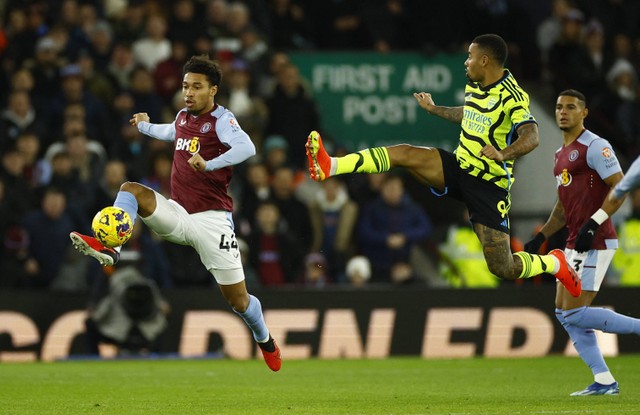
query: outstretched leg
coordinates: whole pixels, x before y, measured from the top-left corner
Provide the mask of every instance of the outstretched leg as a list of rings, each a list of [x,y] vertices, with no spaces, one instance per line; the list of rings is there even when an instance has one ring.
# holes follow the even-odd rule
[[[326,151],[319,133],[313,131],[308,137],[306,145],[310,176],[313,180],[321,181],[335,175],[358,173],[380,173],[388,171],[394,167],[403,167],[425,184],[440,190],[444,189],[444,177],[441,158],[437,149],[428,147],[419,147],[403,144],[386,147],[377,147],[366,149],[340,157],[331,157]]]
[[[154,191],[147,187],[138,183],[132,182],[125,182],[121,186],[113,205],[122,209],[130,216],[134,225],[138,212],[143,218],[154,212],[156,208],[156,201]],[[89,235],[84,235],[75,231],[70,233],[70,238],[74,247],[83,254],[93,257],[105,266],[111,266],[118,262],[120,255],[120,247],[113,248],[104,246],[94,237]]]

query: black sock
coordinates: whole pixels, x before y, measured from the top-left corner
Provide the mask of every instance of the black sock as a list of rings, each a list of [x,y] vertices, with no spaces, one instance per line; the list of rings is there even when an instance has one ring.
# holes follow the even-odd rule
[[[274,339],[270,336],[268,341],[267,341],[263,343],[258,343],[259,347],[264,350],[271,353],[275,351],[275,348]]]

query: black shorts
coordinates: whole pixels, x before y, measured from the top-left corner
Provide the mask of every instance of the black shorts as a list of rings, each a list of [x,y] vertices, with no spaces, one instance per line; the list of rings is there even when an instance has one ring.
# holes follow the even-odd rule
[[[454,154],[438,148],[442,160],[445,183],[444,192],[432,188],[433,193],[439,196],[447,195],[463,202],[469,211],[471,221],[508,234],[510,233],[510,223],[508,215],[511,206],[510,195],[509,191],[484,180],[470,175],[461,169]]]

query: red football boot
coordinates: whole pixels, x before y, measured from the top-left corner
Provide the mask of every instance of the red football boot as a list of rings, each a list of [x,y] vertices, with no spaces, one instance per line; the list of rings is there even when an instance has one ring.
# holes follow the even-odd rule
[[[99,261],[104,266],[111,266],[118,262],[120,256],[119,252],[112,248],[107,247],[101,244],[96,238],[78,233],[74,231],[70,233],[70,238],[74,247],[83,254],[93,257]]]
[[[560,264],[560,269],[555,274],[555,276],[563,285],[573,297],[579,297],[581,293],[581,281],[576,272],[567,262],[564,252],[559,249],[555,249],[547,253],[557,258]]]
[[[312,131],[309,135],[305,146],[308,159],[310,176],[314,181],[322,181],[326,179],[330,176],[331,164],[331,158],[324,148],[320,134],[316,131]]]
[[[281,367],[282,363],[281,355],[280,350],[277,344],[271,336],[268,341],[264,343],[258,343],[264,359],[268,367],[273,371],[279,371]]]

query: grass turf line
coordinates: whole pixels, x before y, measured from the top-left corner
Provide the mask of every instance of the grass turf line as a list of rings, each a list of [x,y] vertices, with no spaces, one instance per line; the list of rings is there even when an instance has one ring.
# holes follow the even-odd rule
[[[212,414],[221,415],[278,414],[383,414],[387,415],[548,414],[636,414],[640,398],[640,354],[607,359],[610,368],[621,385],[621,395],[614,397],[568,397],[569,393],[587,386],[592,380],[590,372],[578,358],[550,357],[531,359],[484,359],[426,360],[415,358],[396,358],[381,360],[322,360],[284,361],[281,372],[273,373],[260,361],[204,360],[86,361],[22,364],[0,364],[0,413],[13,415],[32,414],[119,414]]]

